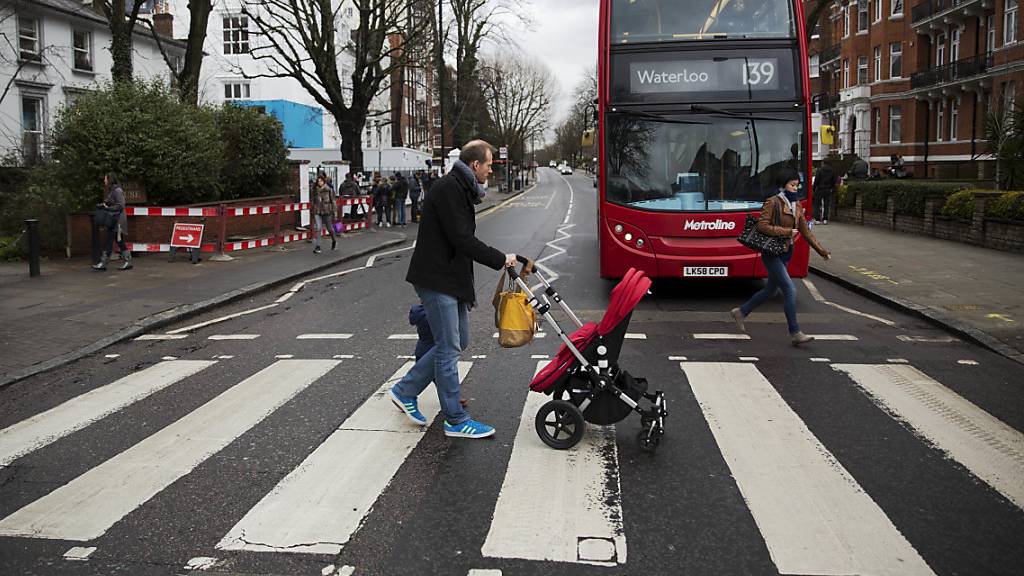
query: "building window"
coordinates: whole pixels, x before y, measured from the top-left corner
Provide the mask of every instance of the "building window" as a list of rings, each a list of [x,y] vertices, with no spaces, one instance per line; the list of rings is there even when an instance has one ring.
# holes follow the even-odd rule
[[[945,101],[940,101],[937,106],[936,119],[936,142],[943,142],[944,113],[945,109]]]
[[[951,101],[950,116],[949,138],[952,142],[957,140],[957,126],[959,118],[959,106],[960,102],[958,98]]]
[[[43,115],[44,107],[44,99],[36,96],[22,96],[22,130],[23,154],[26,159],[32,162],[38,161],[42,148],[42,138],[45,124]]]
[[[867,32],[869,25],[869,0],[857,0],[857,9],[858,13],[857,18],[857,29],[858,33]]]
[[[891,0],[891,17],[903,16],[903,0]]]
[[[845,58],[842,63],[843,67],[843,84],[844,88],[850,88],[850,79],[849,60]]]
[[[900,42],[895,42],[890,44],[890,71],[889,78],[900,78],[902,75],[902,46]]]
[[[41,55],[40,21],[36,18],[20,16],[18,18],[19,44],[19,51],[21,60],[34,61],[41,61]]]
[[[858,85],[864,85],[868,84],[868,58],[865,56],[858,57],[857,81]]]
[[[986,52],[991,52],[995,50],[996,33],[994,19],[995,19],[994,15],[988,15],[986,18]]]
[[[244,16],[223,17],[223,45],[225,54],[246,54],[250,52],[248,22],[248,18]]]
[[[1005,0],[1004,25],[1004,30],[1003,45],[1015,43],[1017,38],[1018,16],[1018,0]]]
[[[881,144],[881,113],[880,108],[875,107],[872,111],[873,117],[873,144]]]
[[[816,78],[820,76],[820,65],[819,67],[820,58],[818,54],[810,55],[809,62],[809,76],[812,78]]]
[[[874,21],[879,22],[882,18],[882,0],[874,0]]]
[[[73,65],[75,70],[93,71],[93,64],[92,49],[93,41],[91,32],[79,30],[73,31]]]
[[[876,46],[873,50],[874,72],[874,81],[877,82],[881,80],[881,50],[880,46]]]
[[[950,62],[955,62],[959,60],[960,51],[961,29],[954,27],[951,33],[950,58]]]
[[[844,11],[843,36],[844,39],[849,36],[850,32],[850,12],[852,9],[852,7],[847,7]]]
[[[224,84],[224,95],[225,100],[250,99],[250,84],[247,82],[231,82]]]
[[[1015,103],[1015,81],[1008,81],[1001,83],[1002,91],[1002,110],[1004,113],[1013,110]]]
[[[901,143],[901,106],[889,106],[889,143]]]
[[[939,34],[936,39],[935,66],[942,66],[945,62],[945,52],[946,38],[945,34]]]

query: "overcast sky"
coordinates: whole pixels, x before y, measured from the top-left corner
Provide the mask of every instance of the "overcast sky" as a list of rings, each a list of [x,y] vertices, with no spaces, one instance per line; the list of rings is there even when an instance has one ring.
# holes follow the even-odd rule
[[[528,28],[518,25],[521,30],[514,35],[522,52],[547,64],[558,82],[558,94],[554,116],[556,124],[563,118],[572,104],[574,87],[579,83],[587,70],[595,66],[597,57],[598,0],[531,0],[529,6],[531,23]]]

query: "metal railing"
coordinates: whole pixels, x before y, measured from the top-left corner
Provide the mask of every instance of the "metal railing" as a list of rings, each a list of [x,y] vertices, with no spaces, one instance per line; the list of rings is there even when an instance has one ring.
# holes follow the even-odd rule
[[[840,100],[840,95],[836,93],[818,93],[811,98],[816,112],[820,112],[831,109],[836,107]]]
[[[827,63],[839,59],[841,48],[841,44],[836,44],[827,48],[820,52],[819,61],[819,65],[823,65]]]
[[[917,88],[923,88],[965,79],[985,73],[992,64],[992,52],[986,53],[963,59],[941,66],[912,74],[910,80],[912,89]]]
[[[927,0],[914,6],[911,11],[911,22],[914,24],[927,19],[932,16],[942,12],[953,7],[977,1],[978,0]]]

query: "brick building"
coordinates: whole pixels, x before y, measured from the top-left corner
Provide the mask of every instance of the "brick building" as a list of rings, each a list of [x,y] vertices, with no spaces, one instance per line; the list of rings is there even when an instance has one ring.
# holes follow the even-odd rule
[[[994,166],[987,154],[984,134],[986,113],[1011,106],[1024,93],[1024,35],[1021,31],[1019,0],[919,0],[913,4],[899,0],[832,0],[822,15],[811,44],[811,71],[815,105],[815,135],[820,134],[820,124],[834,125],[838,135],[831,152],[868,158],[871,168],[884,170],[893,154],[899,154],[916,177],[945,178],[991,178]],[[819,158],[827,146],[820,143],[814,154]],[[816,2],[805,2],[805,12],[810,13]]]

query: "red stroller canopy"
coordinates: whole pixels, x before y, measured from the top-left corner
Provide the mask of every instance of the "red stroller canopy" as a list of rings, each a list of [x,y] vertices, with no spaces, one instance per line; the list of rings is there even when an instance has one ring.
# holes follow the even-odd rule
[[[581,351],[589,345],[596,335],[606,336],[628,316],[647,292],[653,282],[642,272],[631,267],[622,279],[611,292],[609,305],[600,323],[587,323],[570,335],[570,340],[577,351]],[[563,343],[554,359],[535,376],[530,386],[531,390],[542,393],[555,383],[578,362],[570,349]]]

